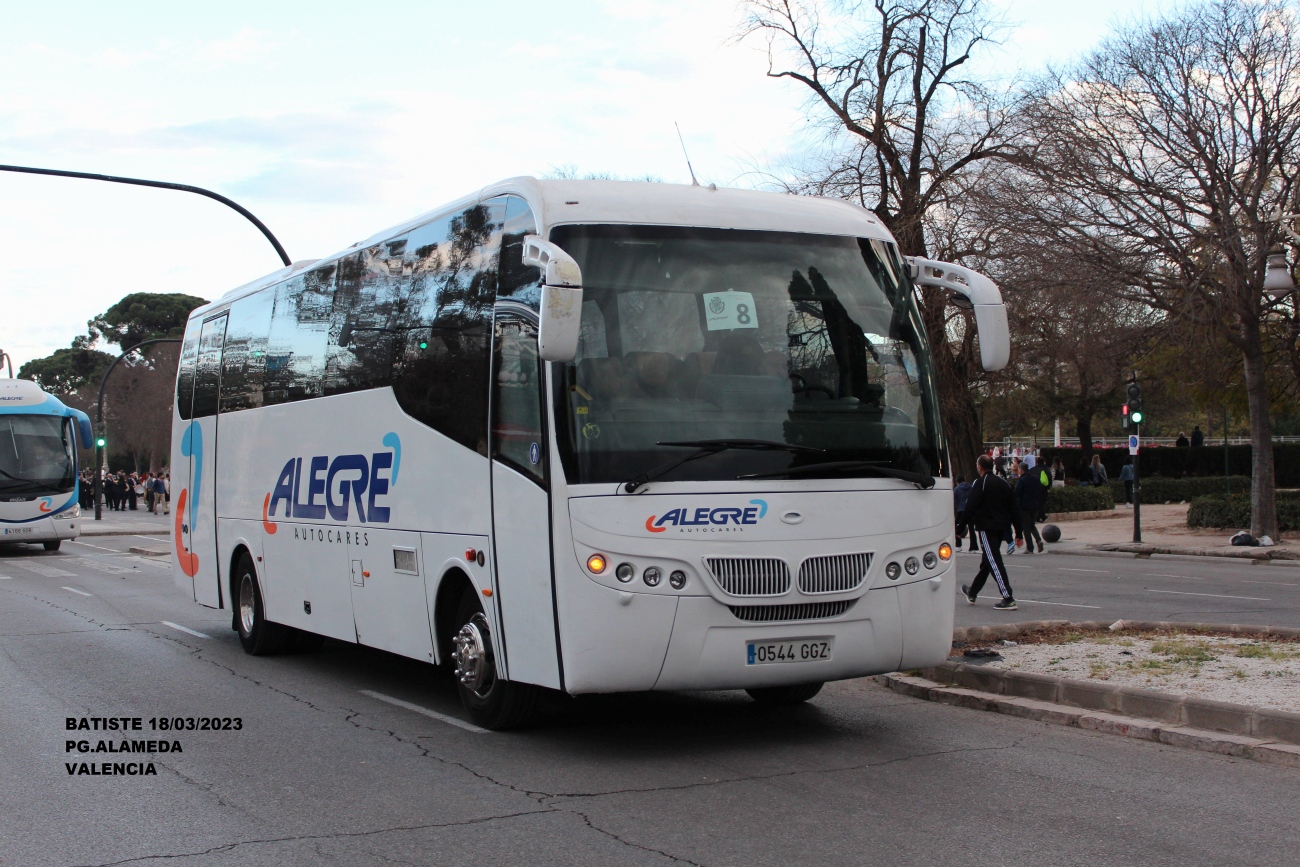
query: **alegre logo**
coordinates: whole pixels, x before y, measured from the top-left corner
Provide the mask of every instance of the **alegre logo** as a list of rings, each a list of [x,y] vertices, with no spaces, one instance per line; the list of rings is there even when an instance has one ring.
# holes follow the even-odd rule
[[[293,457],[286,462],[273,489],[264,499],[263,520],[265,532],[273,535],[278,529],[273,520],[283,501],[283,518],[349,522],[354,505],[357,522],[366,523],[389,523],[391,509],[376,501],[386,496],[397,483],[401,460],[401,443],[397,433],[390,432],[383,437],[382,444],[392,450],[370,454],[350,454],[334,456]]]
[[[664,513],[661,517],[652,515],[646,519],[645,528],[652,533],[666,532],[669,527],[677,528],[679,532],[708,533],[729,532],[743,532],[746,526],[756,525],[766,514],[768,507],[765,500],[753,499],[748,507],[692,507],[674,508]]]
[[[53,497],[41,497],[38,507],[38,510],[43,513],[48,513],[53,511]]]

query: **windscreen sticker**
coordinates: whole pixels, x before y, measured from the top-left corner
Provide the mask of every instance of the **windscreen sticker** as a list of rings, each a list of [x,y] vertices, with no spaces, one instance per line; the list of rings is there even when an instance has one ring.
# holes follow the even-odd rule
[[[704,293],[703,298],[706,311],[706,323],[708,331],[727,330],[758,327],[757,317],[752,293],[729,290],[721,293]]]

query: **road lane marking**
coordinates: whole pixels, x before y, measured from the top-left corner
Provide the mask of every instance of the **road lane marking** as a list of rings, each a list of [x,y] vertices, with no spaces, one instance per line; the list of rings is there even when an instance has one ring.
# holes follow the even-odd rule
[[[1234,579],[1241,583],[1247,583],[1273,586],[1296,587],[1300,587],[1300,584],[1295,583],[1281,582],[1254,581],[1246,579]]]
[[[134,568],[110,562],[104,562],[87,558],[83,558],[83,565],[90,568],[110,574],[121,574],[133,572]]]
[[[14,576],[0,576],[0,580],[12,580]]]
[[[93,594],[80,590],[70,587],[65,586],[61,588],[77,594],[89,597],[93,596]]]
[[[1148,577],[1165,577],[1189,580],[1208,580],[1202,577],[1158,573],[1148,573]]]
[[[27,562],[14,563],[19,567],[33,572],[44,577],[77,577],[74,573],[44,564]]]
[[[206,639],[210,639],[211,636],[169,621],[162,621],[161,623],[172,628],[197,637]]]
[[[75,544],[93,548],[104,551],[107,551],[115,553],[119,553],[114,549],[102,546],[95,545],[77,540],[69,540],[73,544]]]
[[[1058,567],[1059,571],[1083,572],[1087,573],[1106,574],[1111,574],[1109,570],[1099,570],[1085,569],[1062,567]]]
[[[488,733],[488,730],[464,721],[409,702],[369,690],[358,690],[361,694],[396,706],[416,712],[474,733]]]
[[[1024,602],[1032,604],[1043,604],[1067,607],[1071,607],[1100,610],[1101,606],[1096,606],[1080,604],[1030,600],[1017,597],[1016,602]]]
[[[1148,588],[1143,588],[1150,592],[1181,595],[1186,595],[1221,598],[1256,601],[1272,601],[1265,598],[1218,594],[1201,593],[1197,593],[1181,591],[1159,590]]]

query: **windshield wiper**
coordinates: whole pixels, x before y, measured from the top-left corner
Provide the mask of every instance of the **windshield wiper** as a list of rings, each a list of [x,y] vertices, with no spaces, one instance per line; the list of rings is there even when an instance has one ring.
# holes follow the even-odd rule
[[[627,493],[633,493],[650,481],[690,461],[726,450],[735,449],[766,451],[783,451],[799,454],[824,454],[824,450],[774,441],[750,439],[708,439],[702,440],[660,442],[656,445],[674,447],[694,447],[698,449],[682,458],[655,467],[625,481],[622,486]]]
[[[32,488],[41,489],[48,487],[46,483],[20,477],[12,474],[0,468],[0,474],[7,478]],[[22,490],[23,488],[16,486],[11,487],[5,487],[0,489],[5,491]]]
[[[833,461],[806,465],[773,472],[742,475],[736,479],[763,479],[809,475],[825,472],[850,471],[867,471],[913,483],[922,489],[929,489],[935,486],[935,479],[927,473],[922,473],[896,469],[892,467],[882,466],[881,462],[861,461]]]

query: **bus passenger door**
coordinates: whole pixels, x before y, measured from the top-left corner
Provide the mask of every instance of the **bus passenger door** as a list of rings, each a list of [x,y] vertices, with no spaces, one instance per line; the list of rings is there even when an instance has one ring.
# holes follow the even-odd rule
[[[192,580],[193,599],[207,607],[221,606],[220,570],[217,561],[215,485],[217,450],[217,415],[222,354],[228,315],[224,313],[202,323],[193,382],[192,418],[182,435],[181,454],[189,459],[183,478],[184,504],[175,493],[173,505],[180,513],[181,541],[188,556],[185,570]]]
[[[490,411],[494,562],[496,570],[496,604],[502,631],[507,675],[511,680],[559,688],[560,680],[553,590],[550,515],[541,363],[538,356],[535,314],[511,304],[500,304],[496,310]]]

